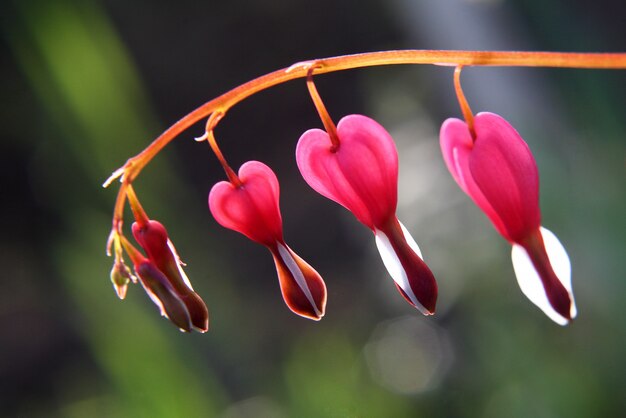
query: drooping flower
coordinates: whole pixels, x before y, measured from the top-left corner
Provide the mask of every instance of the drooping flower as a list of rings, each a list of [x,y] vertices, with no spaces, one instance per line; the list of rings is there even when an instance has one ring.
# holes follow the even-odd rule
[[[144,263],[139,266],[135,262],[135,269],[140,278],[142,283],[147,290],[146,284],[147,280],[142,277],[142,270],[145,277],[150,277],[150,282],[158,285],[161,292],[148,292],[153,300],[160,295],[167,295],[170,290],[175,294],[175,298],[179,299],[184,305],[190,319],[191,326],[195,331],[204,332],[208,331],[208,310],[203,300],[193,289],[190,282],[181,266],[181,262],[164,226],[159,221],[141,219],[132,225],[133,236],[146,253],[149,261],[149,266]],[[167,284],[162,284],[164,279]],[[181,329],[190,330],[181,327]]]
[[[242,165],[238,173],[239,185],[226,181],[218,182],[211,190],[209,196],[209,208],[216,221],[225,227],[241,233],[254,241],[267,247],[273,256],[277,271],[282,295],[288,307],[296,314],[314,320],[319,320],[324,316],[327,296],[325,284],[320,275],[285,243],[283,236],[282,221],[279,205],[279,184],[275,174],[269,167],[259,161],[249,161]]]
[[[162,316],[166,317],[182,331],[189,332],[195,328],[192,322],[190,312],[185,302],[181,299],[168,278],[155,264],[154,262],[139,252],[124,236],[120,237],[123,246],[133,263],[136,276],[153,302],[158,306]]]
[[[402,296],[425,315],[434,314],[437,295],[437,284],[431,271],[424,262],[419,248],[407,230],[396,217],[398,172],[398,159],[396,147],[389,133],[373,119],[360,115],[350,115],[341,119],[332,135],[337,135],[334,139],[324,130],[312,129],[305,132],[299,140],[296,151],[297,164],[306,182],[319,193],[343,206],[354,214],[357,219],[373,231],[377,246],[384,263]]]
[[[474,138],[466,122],[453,118],[447,119],[443,124],[440,134],[441,147],[445,162],[454,179],[465,193],[469,195],[489,218],[499,233],[513,245],[512,258],[516,277],[523,293],[557,324],[565,325],[576,316],[576,307],[572,291],[570,262],[565,250],[554,234],[541,226],[541,215],[539,205],[539,180],[537,167],[529,147],[514,128],[500,116],[487,112],[477,114],[473,120]]]

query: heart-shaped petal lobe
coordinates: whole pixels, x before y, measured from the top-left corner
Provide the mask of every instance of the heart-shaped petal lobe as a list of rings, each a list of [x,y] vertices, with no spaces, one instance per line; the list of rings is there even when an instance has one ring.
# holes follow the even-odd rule
[[[283,241],[282,221],[279,209],[279,184],[274,172],[266,165],[257,161],[249,161],[242,165],[239,171],[238,176],[242,184],[238,187],[227,181],[218,182],[211,190],[209,196],[209,206],[212,214],[218,223],[227,228],[240,232],[252,240],[267,246],[271,246],[277,241]]]
[[[389,134],[382,126],[372,119],[361,115],[350,115],[341,119],[337,126],[337,133],[340,143],[339,147],[333,151],[329,135],[320,129],[313,129],[304,133],[299,140],[296,151],[297,164],[306,182],[320,194],[342,205],[354,214],[358,220],[373,230],[394,216],[397,204],[398,157],[394,142]]]
[[[459,186],[489,218],[500,234],[506,237],[507,233],[501,219],[484,196],[472,177],[469,166],[469,161],[474,145],[468,126],[465,122],[455,118],[450,118],[443,122],[440,134],[440,144],[444,160],[452,176]]]
[[[444,122],[440,135],[444,159],[454,179],[459,185],[487,215],[501,235],[511,242],[518,242],[538,228],[540,224],[540,213],[538,201],[538,173],[536,164],[528,146],[514,128],[500,116],[486,112],[477,114],[473,121],[477,139],[473,141],[466,123],[457,119],[449,119]]]

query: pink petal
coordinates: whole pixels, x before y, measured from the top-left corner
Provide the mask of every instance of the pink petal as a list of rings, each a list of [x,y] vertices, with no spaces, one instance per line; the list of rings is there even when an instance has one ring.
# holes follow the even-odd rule
[[[477,138],[469,159],[469,167],[474,180],[493,209],[498,215],[503,224],[506,231],[505,237],[514,242],[518,242],[540,227],[539,193],[539,180],[536,164],[528,146],[514,128],[500,116],[492,113],[479,113],[475,118],[475,127]]]
[[[168,239],[168,234],[164,226],[159,222],[151,219],[147,224],[142,225],[137,222],[132,223],[132,232],[135,239],[146,252],[149,258],[154,262],[158,264],[166,263],[173,257],[167,245]]]
[[[445,163],[453,177],[459,186],[489,218],[499,233],[509,240],[507,233],[502,221],[485,197],[478,186],[473,179],[469,164],[474,145],[468,126],[465,122],[455,118],[449,118],[443,124],[440,133],[440,143]]]
[[[305,180],[317,192],[347,208],[356,216],[358,220],[373,230],[377,225],[381,225],[396,213],[397,197],[398,158],[394,142],[388,132],[373,119],[360,115],[350,115],[341,119],[337,126],[337,132],[340,142],[339,148],[332,153],[330,139],[327,133],[318,129],[309,130],[302,135],[297,145],[296,156],[298,166]]]
[[[445,162],[454,178],[459,185],[487,215],[501,235],[511,242],[518,242],[540,226],[540,213],[538,199],[538,173],[534,159],[527,145],[513,127],[501,117],[492,113],[479,113],[474,120],[476,138],[473,142],[466,123],[455,118],[446,120],[441,129],[441,146]]]
[[[277,241],[274,246],[270,247],[275,263],[277,271],[282,295],[288,307],[296,314],[314,320],[319,320],[324,316],[327,297],[326,286],[320,275],[314,269],[287,246]]]
[[[277,178],[271,169],[263,163],[256,161],[249,161],[240,168],[238,175],[243,186],[237,187],[226,181],[218,182],[209,193],[209,204],[210,210],[217,222],[227,228],[240,232],[252,240],[267,246],[271,246],[277,241],[282,241],[282,221],[279,209],[279,186]]]

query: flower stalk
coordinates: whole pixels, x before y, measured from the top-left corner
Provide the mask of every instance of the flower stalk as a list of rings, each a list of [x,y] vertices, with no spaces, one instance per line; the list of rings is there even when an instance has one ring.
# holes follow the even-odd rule
[[[121,176],[124,182],[132,183],[146,165],[170,142],[194,124],[217,111],[224,113],[238,103],[259,92],[272,87],[295,79],[307,77],[311,64],[315,62],[315,73],[320,74],[352,69],[376,66],[410,64],[426,64],[448,66],[550,67],[555,68],[618,69],[626,69],[626,53],[574,53],[552,52],[429,50],[391,50],[333,57],[297,63],[289,67],[277,70],[247,82],[207,102],[185,116],[168,128],[147,147],[143,151],[131,158],[104,183],[105,187]],[[122,206],[125,195],[125,188],[123,184],[117,199],[122,202],[115,206]]]
[[[461,68],[468,66],[541,67],[603,69],[626,69],[626,53],[589,53],[419,50],[398,50],[355,54],[300,62],[249,81],[203,104],[172,125],[136,156],[132,157],[105,181],[104,188],[119,178],[121,184],[115,202],[111,231],[107,243],[107,254],[115,257],[111,280],[119,297],[124,299],[128,283],[139,280],[163,314],[184,331],[197,330],[204,333],[208,328],[208,314],[205,304],[193,290],[180,266],[180,260],[162,225],[146,215],[131,185],[143,169],[166,145],[197,122],[208,117],[205,133],[198,141],[206,140],[225,171],[228,181],[217,189],[212,210],[221,223],[268,247],[275,260],[285,301],[296,314],[318,320],[323,316],[326,299],[326,288],[320,276],[284,243],[278,200],[278,185],[272,170],[257,162],[247,163],[248,177],[236,173],[228,164],[216,142],[214,130],[230,108],[258,92],[297,78],[306,78],[307,87],[326,131],[312,132],[301,148],[299,167],[314,189],[351,210],[360,221],[373,230],[382,257],[402,295],[425,314],[434,313],[437,288],[432,274],[421,258],[421,252],[408,232],[395,216],[396,188],[397,166],[397,158],[391,137],[374,121],[358,115],[350,115],[335,125],[324,105],[313,82],[313,75],[373,66],[411,64],[425,64],[455,67],[454,86],[465,121],[449,122],[442,133],[444,156],[455,179],[487,214],[498,231],[513,244],[515,274],[533,279],[520,281],[523,292],[557,322],[566,323],[576,315],[569,279],[569,260],[557,238],[539,224],[538,204],[532,206],[537,209],[515,219],[507,217],[516,210],[502,210],[497,205],[511,204],[502,197],[491,197],[492,186],[481,178],[491,169],[471,167],[469,155],[480,136],[500,135],[502,144],[525,145],[517,133],[495,114],[473,114],[460,85]],[[147,256],[143,256],[123,235],[123,216],[127,198],[134,217],[133,234]],[[355,156],[383,155],[378,173],[356,176],[364,162]],[[521,190],[529,187],[527,178],[515,171],[517,164],[499,165]],[[247,217],[239,219],[218,202],[237,198]],[[476,159],[481,159],[481,149],[506,156],[511,153],[492,145],[479,145]],[[346,182],[336,184],[318,169],[326,163],[336,175],[335,180],[345,177]],[[326,140],[327,154],[312,146],[315,138]],[[534,167],[533,157],[522,148],[520,161]],[[136,274],[131,273],[123,258],[124,251],[132,260]],[[255,209],[248,203],[255,199],[266,205]],[[256,196],[242,186],[255,184]],[[372,152],[391,145],[393,152]],[[353,149],[353,153],[339,152],[341,136],[342,148]],[[308,158],[314,154],[325,158],[314,161]],[[392,173],[383,180],[378,179],[382,173]],[[371,199],[369,191],[374,191],[377,199]],[[463,161],[456,158],[462,150]],[[362,177],[372,180],[362,184]]]

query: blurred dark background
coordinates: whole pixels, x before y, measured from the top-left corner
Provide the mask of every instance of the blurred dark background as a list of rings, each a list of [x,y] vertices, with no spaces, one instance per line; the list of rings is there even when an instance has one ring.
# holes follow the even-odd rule
[[[358,112],[377,118],[395,137],[401,155],[399,216],[414,235],[440,284],[438,314],[424,319],[397,294],[380,261],[370,232],[339,206],[315,194],[300,177],[294,159],[295,143],[304,130],[321,126],[301,79],[258,94],[232,109],[216,131],[223,150],[234,168],[253,158],[273,166],[281,182],[281,203],[287,243],[321,272],[329,288],[327,315],[319,324],[291,315],[281,298],[271,257],[265,249],[216,224],[206,206],[208,190],[225,176],[207,147],[192,140],[204,131],[201,123],[166,148],[136,181],[136,190],[150,216],[164,222],[188,267],[186,271],[209,307],[212,329],[205,335],[183,335],[161,317],[139,286],[132,286],[124,303],[116,298],[108,278],[112,260],[103,254],[116,190],[99,187],[106,177],[171,124],[202,103],[250,79],[301,60],[384,49],[623,51],[626,32],[624,3],[619,1],[475,0],[244,1],[240,2],[80,0],[5,1],[1,4],[1,47],[0,177],[2,188],[0,259],[0,416],[30,417],[617,417],[626,410],[624,277],[626,72],[554,69],[466,68],[463,85],[474,111],[489,110],[505,116],[528,141],[540,167],[543,223],[560,237],[571,257],[579,317],[565,329],[555,325],[520,293],[511,268],[508,245],[453,182],[440,157],[437,133],[443,119],[460,115],[452,89],[450,67],[406,66],[362,69],[316,77],[318,88],[334,118]]]

